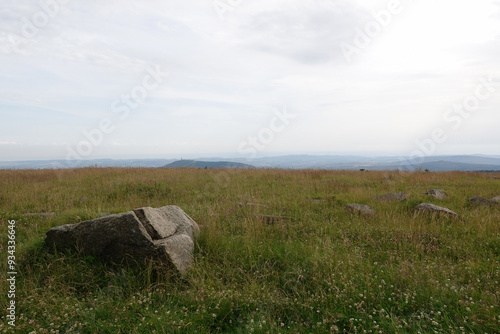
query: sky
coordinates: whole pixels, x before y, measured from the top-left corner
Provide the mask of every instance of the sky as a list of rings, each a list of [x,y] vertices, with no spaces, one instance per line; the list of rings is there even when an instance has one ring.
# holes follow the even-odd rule
[[[477,154],[500,155],[500,0],[455,1],[449,0],[204,0],[88,1],[66,0],[3,0],[0,5],[0,160],[193,157],[200,156],[225,156],[252,157],[277,154],[343,154],[420,156],[447,154]]]

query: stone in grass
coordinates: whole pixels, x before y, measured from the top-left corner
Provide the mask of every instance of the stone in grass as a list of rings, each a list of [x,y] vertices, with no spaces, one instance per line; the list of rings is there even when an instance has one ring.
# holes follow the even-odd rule
[[[437,199],[443,199],[447,197],[447,195],[443,190],[437,189],[432,189],[424,193],[425,194],[431,196],[432,196]]]
[[[497,196],[491,199],[491,200],[496,202],[499,203],[500,203],[500,196]]]
[[[490,200],[482,197],[476,196],[473,197],[469,199],[470,203],[474,204],[475,205],[482,205],[489,206],[496,205],[499,203],[495,200]]]
[[[176,206],[166,206],[157,209],[145,207],[124,213],[111,215],[75,224],[70,224],[54,227],[47,232],[45,241],[49,246],[58,248],[77,248],[88,254],[117,262],[129,259],[142,263],[146,260],[153,259],[174,267],[179,273],[183,274],[187,272],[193,263],[194,242],[200,232],[197,223],[180,208]]]
[[[415,210],[418,212],[434,214],[445,215],[456,217],[458,217],[458,214],[453,211],[450,210],[450,209],[434,205],[435,204],[427,203],[422,203],[417,206],[416,206]]]
[[[369,217],[376,217],[377,215],[376,211],[370,207],[366,205],[358,204],[352,203],[354,204],[347,204],[346,209],[350,212]]]
[[[250,207],[261,207],[268,208],[268,206],[263,204],[254,203],[246,202],[242,202],[238,203],[238,206],[243,207],[247,206]]]
[[[388,202],[401,202],[406,200],[408,196],[405,192],[400,192],[398,193],[389,193],[384,195],[378,196],[377,197],[378,200]]]
[[[315,198],[307,197],[307,199],[311,202],[316,204],[325,202],[328,200],[321,198]]]
[[[257,215],[258,218],[264,222],[269,225],[272,225],[279,222],[290,221],[291,219],[291,217],[285,216],[280,216],[266,215],[260,214],[262,215]]]

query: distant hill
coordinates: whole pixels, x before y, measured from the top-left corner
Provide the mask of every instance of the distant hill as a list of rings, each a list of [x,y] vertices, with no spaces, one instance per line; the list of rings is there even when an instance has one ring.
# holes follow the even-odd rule
[[[20,161],[0,161],[0,169],[56,169],[77,168],[94,167],[105,168],[110,167],[123,168],[127,167],[134,168],[148,168],[161,167],[171,162],[175,161],[175,159],[94,159],[90,160],[42,160]]]
[[[423,169],[427,169],[431,171],[500,171],[500,165],[482,164],[465,163],[449,161],[437,161],[433,162],[429,162],[416,165],[417,168]]]
[[[435,161],[433,162],[420,163],[411,165],[406,164],[388,165],[384,165],[362,166],[366,169],[375,170],[414,170],[421,169],[419,170],[440,171],[500,171],[500,165],[482,164],[474,164],[464,163],[449,161]]]
[[[192,160],[162,159],[102,159],[75,161],[59,160],[15,161],[0,161],[0,169],[49,169],[95,167],[110,167],[155,168],[159,167],[176,168],[183,167],[206,168],[239,168],[243,169],[256,168],[299,169],[353,170],[363,169],[368,170],[423,170],[427,169],[431,171],[500,171],[500,156],[470,155],[450,155],[432,156],[412,159],[402,156],[382,156],[374,157],[347,155],[286,155],[282,156],[273,156],[250,159],[241,157],[188,157]]]
[[[235,162],[223,161],[208,161],[186,160],[179,160],[166,165],[162,167],[167,168],[180,168],[184,167],[201,168],[218,168],[216,169],[224,168],[228,168],[251,169],[256,167],[247,164]]]
[[[396,156],[378,157],[348,156],[314,155],[294,155],[290,156],[285,156],[258,158],[248,161],[259,168],[276,168],[299,169],[311,168],[316,169],[339,170],[345,169],[350,170],[364,169],[369,170],[407,170],[428,169],[431,171],[500,171],[500,159],[495,156],[463,155],[459,156],[432,156],[411,160]]]

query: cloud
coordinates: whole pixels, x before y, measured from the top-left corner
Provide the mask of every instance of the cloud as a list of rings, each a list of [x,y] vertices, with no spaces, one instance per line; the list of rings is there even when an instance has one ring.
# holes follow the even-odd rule
[[[418,2],[402,1],[403,11],[348,65],[339,48],[340,42],[352,42],[358,29],[363,29],[373,18],[372,13],[387,8],[387,0],[301,1],[297,0],[243,1],[221,21],[210,1],[150,1],[112,0],[104,3],[70,1],[32,38],[24,39],[19,52],[14,51],[13,36],[22,36],[23,18],[32,19],[34,14],[42,10],[38,2],[6,0],[0,12],[0,104],[3,120],[1,127],[4,142],[48,145],[35,150],[10,150],[7,155],[59,154],[49,143],[67,142],[74,145],[83,138],[82,131],[98,127],[103,118],[112,118],[118,129],[107,136],[98,151],[102,155],[113,155],[117,146],[111,143],[122,143],[121,149],[139,153],[139,148],[125,143],[137,142],[141,149],[161,143],[162,150],[200,152],[234,151],[240,142],[266,124],[267,108],[285,105],[298,113],[297,121],[278,138],[275,147],[283,151],[310,150],[355,152],[364,140],[387,151],[411,147],[414,140],[438,126],[443,111],[470,94],[480,78],[499,68],[500,45],[495,36],[500,30],[500,1],[480,0],[473,3],[444,0],[439,2],[424,0]],[[157,65],[171,74],[126,120],[119,120],[111,109],[112,102],[142,83],[147,64]],[[498,124],[500,120],[492,111],[498,109],[500,102],[493,97],[450,142],[448,147],[455,147],[462,133],[480,134],[484,141],[497,139],[496,132],[483,124]],[[484,149],[474,141],[475,153],[490,153],[499,146],[485,144]]]
[[[238,21],[232,28],[236,29],[235,39],[241,44],[248,48],[288,58],[303,64],[322,64],[342,57],[338,45],[341,41],[350,35],[354,27],[361,22],[364,15],[347,1],[325,2],[315,2],[289,1],[263,5],[261,1],[253,5],[251,13],[244,16],[239,14]]]

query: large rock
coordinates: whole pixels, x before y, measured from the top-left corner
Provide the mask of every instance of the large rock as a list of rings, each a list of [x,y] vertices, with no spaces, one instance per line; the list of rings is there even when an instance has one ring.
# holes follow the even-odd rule
[[[192,264],[193,260],[194,242],[200,232],[198,225],[180,208],[176,206],[166,206],[157,209],[146,207],[124,213],[111,215],[75,224],[68,224],[52,228],[46,234],[46,243],[50,246],[60,248],[77,248],[89,254],[116,261],[121,261],[125,259],[132,259],[140,263],[147,259],[154,259],[166,263],[171,264],[182,274],[186,273]]]
[[[451,210],[447,208],[442,207],[429,203],[424,203],[420,204],[415,208],[417,212],[421,212],[433,214],[438,214],[452,216],[458,216],[458,214]]]
[[[401,202],[406,200],[408,196],[405,192],[400,192],[398,193],[391,193],[379,196],[377,196],[377,199],[381,201],[390,202]]]
[[[493,199],[491,200],[481,197],[477,196],[473,196],[475,197],[470,198],[469,202],[475,205],[484,205],[488,206],[497,205],[498,203],[497,201]]]
[[[352,203],[354,204],[350,204],[346,205],[346,208],[349,212],[369,217],[376,217],[377,215],[376,211],[370,207],[366,205],[358,204]]]
[[[432,196],[437,199],[443,199],[447,197],[446,193],[442,190],[438,189],[432,189],[423,194],[425,194],[431,196]]]
[[[491,200],[496,202],[499,203],[500,203],[500,196],[497,196],[491,199]]]

